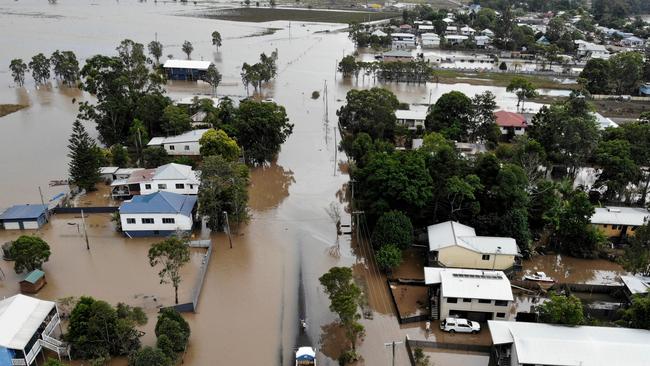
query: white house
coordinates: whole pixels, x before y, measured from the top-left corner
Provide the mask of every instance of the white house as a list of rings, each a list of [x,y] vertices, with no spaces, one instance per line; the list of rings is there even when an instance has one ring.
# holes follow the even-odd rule
[[[473,228],[454,221],[448,221],[428,226],[427,230],[429,245],[429,261],[446,267],[503,270],[510,269],[518,263],[519,252],[515,239],[504,237],[477,236]]]
[[[421,34],[421,44],[422,48],[435,48],[439,47],[440,43],[440,38],[437,34],[433,33],[425,33]]]
[[[467,36],[454,34],[450,34],[445,36],[445,39],[449,44],[454,45],[459,44],[468,39],[470,38]]]
[[[371,36],[384,37],[389,35],[381,30],[377,29],[371,33]]]
[[[491,38],[489,36],[485,36],[481,35],[482,36],[476,36],[474,39],[474,40],[476,44],[479,48],[484,48],[488,46],[491,42]]]
[[[144,169],[133,173],[128,179],[120,180],[116,180],[111,183],[112,189],[112,196],[115,198],[154,193],[160,191],[173,192],[171,193],[197,195],[200,182],[200,172],[192,170],[190,166],[174,163],[170,163],[154,169]]]
[[[402,110],[398,109],[395,112],[398,124],[406,127],[410,130],[425,129],[425,121],[427,114],[427,110]]]
[[[429,287],[429,292],[431,303],[431,319],[442,319],[455,316],[466,318],[476,321],[483,321],[495,319],[508,320],[514,319],[516,312],[510,282],[503,272],[463,269],[424,267],[425,284]]]
[[[409,33],[392,33],[391,35],[393,48],[416,48],[416,35]]]
[[[650,331],[646,330],[615,327],[585,326],[570,326],[539,323],[499,321],[488,321],[493,347],[490,364],[515,366],[534,365],[591,366],[619,365],[632,366],[647,366],[650,361]]]
[[[200,155],[200,147],[199,140],[208,129],[198,129],[186,132],[180,135],[167,137],[154,137],[149,141],[148,146],[162,146],[167,152],[170,155],[176,156],[181,155],[192,155],[196,156]]]
[[[644,45],[646,41],[646,40],[640,38],[635,36],[631,36],[626,38],[625,38],[620,41],[621,45],[628,47],[635,47],[633,48],[645,46]]]
[[[135,196],[132,200],[122,203],[119,209],[121,227],[123,232],[130,237],[155,236],[168,236],[177,233],[186,233],[191,232],[194,224],[195,208],[197,200],[197,196],[184,195],[167,192],[159,192],[147,195]]]
[[[580,40],[574,41],[578,46],[576,53],[578,57],[584,57],[590,59],[592,58],[597,59],[603,59],[607,60],[610,56],[610,52],[606,48],[604,45],[600,45]]]
[[[457,34],[458,30],[458,27],[456,26],[447,26],[445,32],[445,34]]]
[[[435,27],[432,25],[418,25],[418,32],[420,33],[433,32],[435,31]]]
[[[59,339],[61,332],[60,319],[55,302],[47,301],[19,294],[0,300],[0,365],[4,366],[19,365],[31,365],[36,363],[36,358],[44,348],[54,352],[58,357],[65,356],[69,358],[70,347]]]
[[[466,25],[466,26],[461,27],[459,31],[460,31],[460,34],[470,36],[468,35],[473,35],[477,32],[474,29]]]

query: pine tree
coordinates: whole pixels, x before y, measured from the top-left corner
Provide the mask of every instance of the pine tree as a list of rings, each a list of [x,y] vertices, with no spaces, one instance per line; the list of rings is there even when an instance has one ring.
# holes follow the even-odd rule
[[[73,131],[69,141],[69,152],[68,156],[71,160],[69,164],[69,169],[70,181],[78,187],[87,191],[94,190],[95,184],[100,180],[99,167],[99,160],[97,156],[97,149],[94,140],[89,136],[81,122],[78,120],[73,123]]]

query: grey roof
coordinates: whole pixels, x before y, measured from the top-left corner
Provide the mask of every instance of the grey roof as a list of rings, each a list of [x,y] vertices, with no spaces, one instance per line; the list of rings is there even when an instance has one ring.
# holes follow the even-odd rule
[[[435,251],[452,246],[460,246],[475,252],[485,254],[493,254],[497,253],[507,255],[517,255],[519,254],[516,242],[513,238],[499,237],[477,236],[473,228],[454,221],[449,221],[433,225],[427,227],[430,251]]]
[[[624,275],[620,277],[624,284],[632,294],[644,294],[650,292],[650,285],[648,281],[644,281],[644,279],[634,276]]]
[[[650,364],[650,331],[646,330],[624,328],[585,326],[568,326],[537,323],[502,321],[495,321],[489,320],[488,324],[492,338],[494,344],[509,344],[513,343],[519,364],[536,364],[564,366],[607,366],[614,365],[637,366],[646,366]]]
[[[426,285],[441,283],[442,297],[461,298],[467,298],[493,300],[514,301],[510,282],[503,272],[499,271],[493,271],[466,269],[430,267],[424,267],[425,283]]]
[[[0,216],[0,220],[11,220],[32,219],[36,219],[47,212],[48,206],[40,204],[27,204],[25,205],[16,205],[9,208],[3,213]]]
[[[410,51],[398,50],[390,50],[392,51],[385,52],[383,55],[383,57],[408,57],[412,58],[413,57],[411,52]]]
[[[647,209],[634,207],[620,207],[609,206],[605,207],[600,207],[595,209],[595,211],[590,220],[592,224],[609,224],[620,225],[641,226],[650,220],[650,213]]]

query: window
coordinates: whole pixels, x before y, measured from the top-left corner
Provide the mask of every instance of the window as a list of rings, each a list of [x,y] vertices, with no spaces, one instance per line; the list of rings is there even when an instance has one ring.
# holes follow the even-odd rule
[[[457,298],[447,298],[446,301],[448,303],[457,303]]]
[[[607,229],[609,227],[607,226],[609,225],[605,224],[604,223],[603,228]]]
[[[508,305],[508,301],[502,300],[495,300],[495,306],[506,306]]]
[[[482,304],[491,304],[492,302],[492,300],[484,299],[479,299],[478,302]]]
[[[185,151],[189,151],[190,149],[189,145],[185,145],[184,148]]]
[[[189,189],[193,189],[193,184],[190,184],[189,187]]]
[[[165,184],[158,184],[158,189],[167,189],[167,185]]]
[[[142,224],[154,224],[154,219],[152,218],[142,218],[141,220]]]
[[[467,303],[471,303],[472,299],[468,298],[464,298],[463,301],[463,302]]]
[[[127,218],[126,220],[127,224],[135,224],[136,222],[135,218]]]
[[[184,184],[180,183],[181,184],[176,184],[175,187],[177,189],[183,189],[185,188]]]
[[[490,259],[490,255],[486,254],[485,254],[483,255],[482,256],[482,260],[488,260]]]
[[[173,218],[163,218],[162,220],[163,224],[173,224],[175,223],[175,219]]]
[[[504,313],[496,313],[496,317],[499,318],[505,318],[506,314]]]
[[[175,150],[175,146],[173,145],[169,145],[169,150]]]
[[[151,184],[145,184],[145,189],[149,190],[150,188],[151,190]]]
[[[612,225],[612,229],[617,230],[619,229],[619,226],[617,225]]]

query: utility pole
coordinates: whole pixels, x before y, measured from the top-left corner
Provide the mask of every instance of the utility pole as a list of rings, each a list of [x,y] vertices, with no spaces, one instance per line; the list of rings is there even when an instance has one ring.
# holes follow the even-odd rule
[[[45,206],[45,204],[41,188],[42,187],[38,186],[39,193],[42,205]],[[49,207],[46,207],[46,219],[49,219]]]
[[[400,344],[404,343],[400,341],[393,341],[390,343],[384,343],[385,347],[391,347],[392,349],[392,366],[395,366],[395,346],[399,344]]]
[[[337,166],[337,154],[338,150],[337,145],[337,139],[336,135],[337,133],[337,129],[336,127],[332,128],[334,129],[334,176],[336,176]]]
[[[226,211],[222,211],[225,216],[226,226],[227,234],[229,239],[230,249],[232,249],[233,248],[231,234],[229,222],[228,218],[228,214]]]
[[[85,239],[86,245],[87,250],[90,250],[88,236],[86,228],[85,219],[83,210],[81,210],[81,215],[84,232]]]

